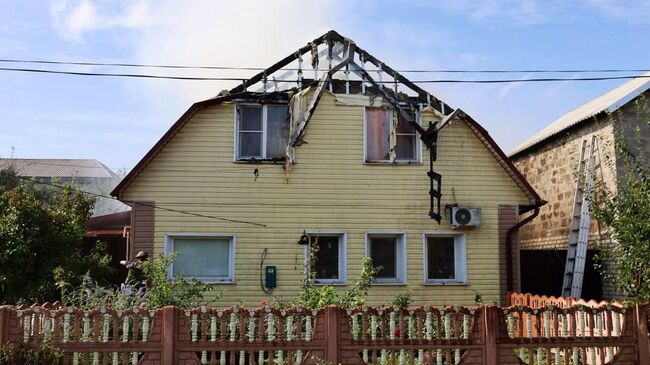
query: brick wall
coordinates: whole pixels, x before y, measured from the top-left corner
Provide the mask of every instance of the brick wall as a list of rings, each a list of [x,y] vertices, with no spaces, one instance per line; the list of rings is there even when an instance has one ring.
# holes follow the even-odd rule
[[[548,204],[541,208],[539,216],[520,230],[521,249],[566,249],[568,232],[572,213],[581,143],[585,139],[591,140],[591,135],[596,135],[600,142],[601,153],[611,153],[613,138],[613,127],[604,117],[583,123],[568,131],[552,138],[545,142],[540,146],[515,157],[513,161],[518,168],[540,195]],[[602,242],[608,239],[597,222],[593,221],[590,232],[591,240]],[[615,186],[615,175],[614,170],[602,165],[602,179],[609,188]]]

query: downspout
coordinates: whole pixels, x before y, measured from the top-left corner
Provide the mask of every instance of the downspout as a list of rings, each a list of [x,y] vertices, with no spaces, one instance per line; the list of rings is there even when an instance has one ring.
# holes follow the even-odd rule
[[[513,255],[512,240],[513,235],[524,225],[531,221],[539,215],[540,207],[546,204],[547,202],[543,200],[536,202],[533,213],[521,221],[514,225],[507,231],[506,236],[506,256],[507,278],[507,291],[509,292],[513,291],[514,282],[513,277],[513,268],[512,259]]]

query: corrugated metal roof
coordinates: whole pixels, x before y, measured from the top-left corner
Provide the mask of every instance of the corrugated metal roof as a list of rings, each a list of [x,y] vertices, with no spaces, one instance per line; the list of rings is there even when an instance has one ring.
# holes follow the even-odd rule
[[[593,99],[565,114],[509,152],[509,156],[511,157],[524,151],[565,130],[604,111],[613,112],[632,100],[636,97],[650,88],[650,71],[641,75],[644,78],[635,78],[608,92],[594,99]]]
[[[112,178],[117,176],[110,169],[98,161],[93,159],[32,159],[10,158],[0,158],[0,169],[12,167],[19,176],[32,177],[82,178]]]

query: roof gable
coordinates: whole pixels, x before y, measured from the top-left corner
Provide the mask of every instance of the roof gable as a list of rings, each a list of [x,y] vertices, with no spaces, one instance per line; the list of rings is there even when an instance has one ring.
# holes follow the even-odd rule
[[[591,100],[563,115],[557,119],[552,123],[510,151],[509,156],[513,157],[527,150],[553,136],[602,112],[614,112],[650,88],[650,71],[641,75],[641,77],[633,79]]]
[[[297,92],[310,88],[315,89],[309,105],[289,142],[292,147],[299,145],[303,133],[326,87],[332,91],[335,84],[343,87],[346,93],[354,86],[363,94],[371,89],[374,93],[383,97],[408,121],[418,130],[424,140],[445,126],[451,118],[464,120],[507,172],[529,197],[532,205],[542,204],[542,200],[486,131],[476,121],[460,110],[456,111],[362,49],[356,46],[353,41],[340,35],[334,31],[330,31],[240,85],[213,98],[193,104],[174,124],[112,192],[113,196],[121,197],[122,193],[139,173],[187,122],[201,109],[235,99],[284,97],[288,99]],[[432,130],[425,130],[404,111],[429,108],[447,118]],[[303,68],[303,55],[308,52],[312,55],[310,64],[314,69]],[[281,77],[291,77],[291,71],[296,78],[285,82],[277,82],[287,79],[274,80],[274,74],[284,72]],[[303,77],[303,73],[308,71],[315,73],[312,80]],[[258,92],[247,91],[257,85],[262,86]],[[323,55],[328,68],[322,69]],[[371,76],[369,72],[375,73],[379,76]],[[290,65],[298,63],[298,68]],[[318,46],[325,46],[322,51]]]

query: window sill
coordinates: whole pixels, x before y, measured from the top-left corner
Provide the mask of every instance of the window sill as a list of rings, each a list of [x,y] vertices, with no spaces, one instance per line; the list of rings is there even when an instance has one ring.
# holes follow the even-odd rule
[[[437,282],[431,281],[426,281],[422,285],[429,286],[469,286],[470,284],[469,282],[451,281],[441,281]]]
[[[423,162],[419,161],[397,161],[393,162],[387,161],[364,161],[364,165],[374,165],[378,166],[383,165],[423,165]]]
[[[399,282],[395,281],[391,282],[374,282],[374,280],[371,284],[371,285],[376,286],[406,286],[409,285],[405,282]]]
[[[250,159],[237,159],[233,161],[234,163],[249,164],[283,164],[285,163],[285,159],[262,159],[252,158]]]
[[[328,285],[335,286],[346,286],[349,284],[346,282],[315,282],[314,285],[317,286],[324,286]]]

